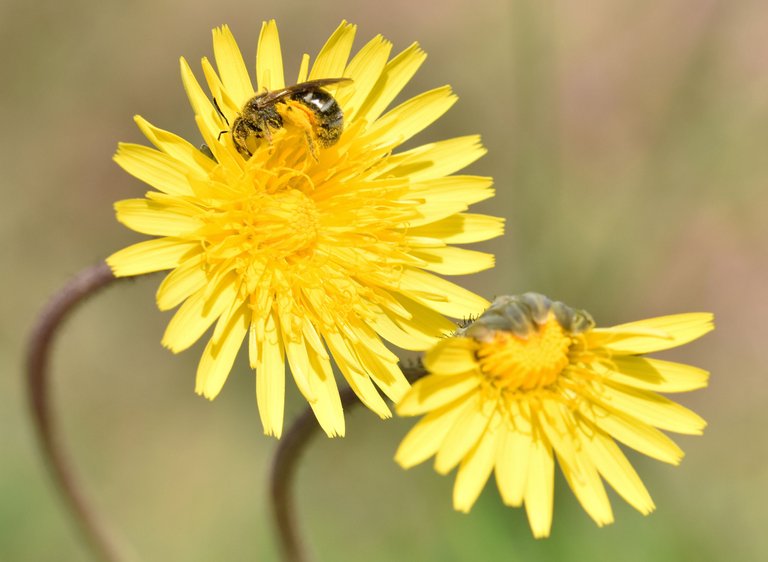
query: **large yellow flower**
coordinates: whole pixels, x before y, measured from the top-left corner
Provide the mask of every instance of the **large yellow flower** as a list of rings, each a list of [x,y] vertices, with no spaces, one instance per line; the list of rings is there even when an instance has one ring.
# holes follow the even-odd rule
[[[136,232],[158,237],[114,253],[107,261],[118,277],[172,269],[158,289],[157,304],[162,311],[181,305],[166,329],[162,343],[176,353],[189,347],[215,325],[198,367],[195,391],[212,400],[220,391],[245,340],[256,377],[257,402],[265,432],[279,437],[282,431],[286,364],[328,435],[344,435],[344,418],[330,358],[363,402],[383,418],[391,413],[376,387],[395,401],[410,387],[398,367],[398,358],[383,344],[381,337],[405,349],[425,349],[453,326],[443,315],[460,317],[482,311],[487,301],[431,273],[465,274],[492,267],[493,255],[450,246],[489,239],[502,233],[501,219],[465,213],[469,205],[492,196],[491,179],[453,174],[485,154],[477,135],[428,144],[396,154],[392,151],[440,117],[457,100],[448,87],[434,88],[384,113],[426,57],[416,43],[390,60],[391,44],[377,35],[349,61],[356,27],[342,22],[310,66],[308,54],[303,57],[297,81],[351,78],[325,87],[343,110],[344,130],[336,144],[313,142],[317,114],[286,96],[273,106],[284,118],[283,124],[247,138],[247,150],[237,150],[231,130],[247,101],[257,94],[286,87],[276,23],[262,25],[255,70],[258,87],[254,87],[235,41],[227,26],[213,30],[216,70],[206,58],[201,63],[210,96],[205,93],[182,58],[181,75],[205,145],[202,149],[137,117],[138,127],[157,149],[122,143],[114,159],[126,171],[155,188],[143,198],[117,202],[117,219]]]
[[[518,297],[499,297],[477,321],[433,347],[423,361],[430,374],[415,383],[397,406],[398,415],[427,415],[407,434],[396,454],[396,461],[406,469],[435,455],[435,469],[443,475],[459,465],[452,498],[456,510],[469,511],[493,471],[502,500],[509,506],[524,506],[535,537],[549,536],[552,519],[555,457],[568,483],[584,509],[600,526],[613,522],[612,510],[601,479],[605,479],[627,502],[646,515],[655,507],[644,485],[614,440],[664,462],[679,464],[684,453],[660,429],[686,434],[700,434],[706,424],[698,415],[655,392],[682,392],[704,387],[709,373],[691,366],[638,356],[688,343],[713,329],[711,313],[694,313],[660,317],[607,328],[595,328],[591,316],[532,292]]]

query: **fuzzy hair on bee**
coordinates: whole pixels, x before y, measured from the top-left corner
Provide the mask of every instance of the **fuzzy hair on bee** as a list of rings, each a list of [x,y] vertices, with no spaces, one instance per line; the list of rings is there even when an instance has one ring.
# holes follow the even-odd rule
[[[317,146],[324,148],[332,146],[339,140],[344,128],[343,112],[336,99],[322,88],[332,85],[353,82],[348,78],[326,78],[303,82],[295,85],[275,90],[259,93],[248,100],[230,126],[229,122],[214,97],[214,108],[231,129],[220,132],[219,139],[222,134],[229,133],[235,147],[242,156],[247,159],[252,155],[253,140],[265,138],[271,145],[272,139],[272,132],[283,128],[287,122],[303,128],[312,157],[317,158]]]

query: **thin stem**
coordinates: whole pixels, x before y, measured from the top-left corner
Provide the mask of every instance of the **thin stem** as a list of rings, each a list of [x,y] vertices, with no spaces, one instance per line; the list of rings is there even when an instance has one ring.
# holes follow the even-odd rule
[[[304,562],[308,561],[297,523],[295,504],[292,490],[299,461],[307,446],[315,435],[320,434],[320,427],[316,420],[311,407],[308,408],[296,419],[280,441],[272,465],[270,479],[270,492],[272,513],[278,532],[281,552],[284,562]],[[360,403],[351,388],[346,388],[340,391],[341,404],[346,411]],[[404,373],[411,383],[427,374],[422,367],[403,368]]]
[[[115,540],[83,493],[82,488],[78,485],[59,438],[50,403],[49,366],[52,345],[64,321],[79,304],[116,280],[106,263],[101,263],[83,270],[64,286],[47,304],[41,312],[29,338],[27,360],[27,382],[32,416],[44,458],[60,491],[97,556],[105,561],[114,562],[121,560]]]

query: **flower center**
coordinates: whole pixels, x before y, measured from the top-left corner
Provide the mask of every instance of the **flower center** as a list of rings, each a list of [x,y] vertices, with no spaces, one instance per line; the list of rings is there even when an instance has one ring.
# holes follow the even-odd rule
[[[209,218],[208,231],[216,235],[206,237],[206,253],[209,264],[225,263],[228,269],[234,269],[245,281],[243,289],[252,293],[258,284],[270,281],[263,276],[265,269],[277,269],[292,268],[312,257],[318,240],[319,218],[315,203],[310,197],[298,189],[285,185],[280,189],[273,191],[263,190],[232,202]]]
[[[271,259],[281,261],[310,253],[316,241],[318,232],[318,217],[314,202],[302,192],[296,189],[291,189],[278,193],[262,195],[251,199],[244,205],[245,218],[240,228],[240,233],[248,242],[248,251],[253,254],[269,254]]]
[[[554,315],[550,315],[546,322],[533,329],[526,336],[507,331],[496,331],[490,340],[482,342],[478,351],[478,356],[482,372],[487,376],[492,385],[502,390],[513,391],[519,390],[526,391],[545,387],[555,383],[562,370],[569,364],[568,351],[572,340],[560,325]]]

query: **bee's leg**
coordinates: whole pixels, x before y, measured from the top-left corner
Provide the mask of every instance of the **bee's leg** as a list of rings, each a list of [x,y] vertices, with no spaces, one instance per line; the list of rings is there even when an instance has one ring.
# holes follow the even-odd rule
[[[213,97],[213,104],[215,109],[219,115],[224,121],[227,125],[227,126],[231,126],[228,120],[221,109],[215,97]],[[220,133],[219,137],[222,134]]]
[[[315,143],[312,135],[309,131],[305,131],[305,136],[309,149],[311,156],[316,163],[318,160],[318,155],[316,147],[316,143]]]
[[[268,120],[265,116],[262,120],[262,130],[260,131],[267,140],[269,145],[272,146],[272,135]]]
[[[233,127],[231,137],[236,149],[246,159],[251,157],[252,153],[248,147],[248,138],[258,130],[253,128],[245,121],[241,119],[237,119]]]

